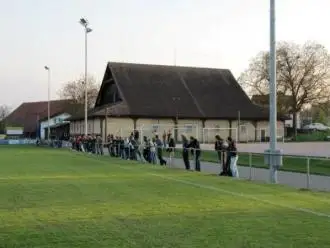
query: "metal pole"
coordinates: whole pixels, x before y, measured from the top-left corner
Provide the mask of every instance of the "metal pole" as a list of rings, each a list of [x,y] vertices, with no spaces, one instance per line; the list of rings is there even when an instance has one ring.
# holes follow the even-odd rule
[[[252,180],[252,153],[249,153],[249,180]]]
[[[109,142],[107,141],[108,133],[108,108],[106,108],[105,111],[105,137],[104,135],[105,139],[105,143]]]
[[[270,79],[269,92],[270,90],[269,99],[269,115],[270,137],[270,151],[271,153],[270,166],[271,182],[276,183],[277,181],[277,171],[275,162],[276,162],[275,158],[273,155],[276,151],[277,142],[276,138],[277,110],[276,87],[277,89],[276,82],[276,48],[275,25],[275,0],[270,0],[270,66]]]
[[[87,37],[88,31],[86,27],[85,30],[85,134],[87,137],[88,133],[88,109],[87,92]]]
[[[47,107],[48,111],[48,129],[47,140],[50,141],[50,93],[51,95],[50,90],[50,68],[48,68],[47,72],[48,70],[48,109]]]
[[[237,137],[235,138],[237,138],[236,142],[239,143],[240,139],[240,130],[241,126],[240,121],[241,123],[240,119],[241,119],[240,115],[240,111],[238,111],[238,118],[237,129],[238,127],[237,133]]]
[[[306,167],[307,171],[306,174],[307,172],[306,178],[307,182],[306,180],[306,188],[309,189],[310,187],[310,159],[308,156],[307,161],[307,169]]]

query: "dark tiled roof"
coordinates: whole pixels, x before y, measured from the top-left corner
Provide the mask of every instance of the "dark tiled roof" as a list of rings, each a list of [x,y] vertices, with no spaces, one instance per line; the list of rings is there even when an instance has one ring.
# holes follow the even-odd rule
[[[99,108],[94,110],[91,114],[91,116],[95,117],[98,116],[103,116],[107,115],[112,116],[126,116],[130,115],[130,113],[127,104],[124,102],[121,102],[113,104],[108,104],[103,106]]]
[[[35,132],[37,128],[37,122],[48,117],[48,101],[43,101],[41,102],[29,102],[23,103],[8,116],[6,120],[7,125],[15,125],[24,127],[24,132]],[[72,102],[69,100],[56,100],[50,102],[50,116],[54,116],[58,114],[67,112],[71,115],[72,109]]]
[[[73,102],[68,101],[68,103],[62,108],[60,108],[60,111],[51,113],[51,115],[50,117],[52,118],[61,114],[66,113],[72,115],[70,116],[78,115],[82,115],[84,112],[84,105],[75,103]],[[47,120],[48,116],[47,116],[43,118],[38,121],[43,121]]]
[[[123,102],[119,102],[119,103],[112,104],[108,104],[92,109],[88,111],[88,118],[95,117],[104,117],[107,115],[106,114],[110,116],[128,116],[130,115],[129,110],[127,104]],[[84,119],[84,112],[80,112],[82,113],[74,115],[66,120],[70,120],[68,121],[80,120]]]
[[[105,84],[113,82],[117,85],[118,91],[125,104],[124,110],[122,105],[116,105],[121,108],[115,111],[122,115],[127,114],[128,116],[147,117],[175,117],[177,114],[179,118],[205,118],[228,119],[237,119],[239,110],[242,119],[268,119],[267,109],[254,105],[240,86],[230,71],[223,69],[200,68],[173,66],[123,63],[108,63],[108,64],[100,91],[106,89]],[[97,100],[96,107],[102,107],[105,102],[100,92]]]

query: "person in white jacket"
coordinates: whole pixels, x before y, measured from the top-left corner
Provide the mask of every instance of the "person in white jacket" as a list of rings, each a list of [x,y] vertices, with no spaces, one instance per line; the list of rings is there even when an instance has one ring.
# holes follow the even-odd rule
[[[150,148],[150,160],[152,164],[157,164],[156,148],[155,138],[151,139],[153,140],[149,140]]]
[[[130,143],[129,138],[125,138],[124,140],[124,144],[123,157],[121,158],[129,160],[130,158]]]
[[[236,142],[230,138],[228,138],[228,154],[230,157],[230,169],[233,177],[239,178],[239,174],[237,165],[238,157],[237,151]]]

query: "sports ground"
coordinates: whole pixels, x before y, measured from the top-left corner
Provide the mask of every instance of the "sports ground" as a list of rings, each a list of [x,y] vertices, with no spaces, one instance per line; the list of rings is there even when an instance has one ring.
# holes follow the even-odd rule
[[[30,147],[4,147],[0,148],[0,247],[73,247],[127,247],[142,248],[226,247],[230,248],[247,247],[330,247],[330,197],[329,193],[301,191],[283,186],[264,184],[171,169],[103,157],[88,156],[65,150]]]

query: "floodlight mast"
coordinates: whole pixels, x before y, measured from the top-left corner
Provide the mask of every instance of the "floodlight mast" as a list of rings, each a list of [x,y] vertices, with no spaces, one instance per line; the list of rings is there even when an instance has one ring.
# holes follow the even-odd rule
[[[88,79],[86,78],[88,77],[87,74],[87,38],[88,33],[92,32],[92,29],[88,27],[89,23],[87,19],[83,18],[81,18],[79,22],[84,28],[85,34],[85,74],[84,78],[85,88],[85,126],[84,133],[87,137],[88,133],[88,107],[87,90],[88,88],[87,84]]]
[[[48,105],[47,109],[48,115],[48,121],[47,136],[48,143],[50,140],[50,68],[48,66],[44,66],[44,68],[48,73],[48,84],[47,82],[48,86]]]
[[[276,71],[276,28],[275,21],[276,23],[275,16],[275,0],[270,0],[270,60],[269,64],[270,76],[269,93],[270,91],[269,98],[269,123],[270,135],[269,152],[271,153],[269,157],[270,159],[269,163],[270,167],[270,179],[272,183],[277,183],[277,167],[279,166],[276,161],[277,161],[277,118],[277,95],[276,90],[277,92]]]

